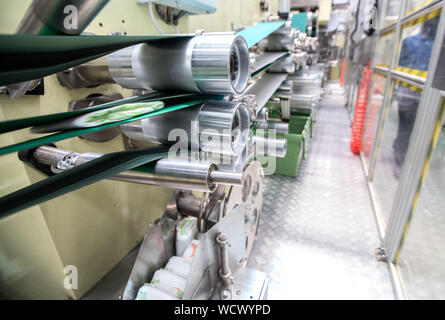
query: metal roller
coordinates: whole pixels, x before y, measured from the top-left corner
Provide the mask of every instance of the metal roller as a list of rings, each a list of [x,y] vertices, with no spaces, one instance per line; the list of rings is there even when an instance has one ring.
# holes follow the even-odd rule
[[[253,141],[255,145],[255,151],[256,155],[260,155],[276,157],[282,158],[285,157],[287,149],[287,140],[280,138],[271,138],[259,136],[254,136]]]
[[[76,35],[80,34],[103,8],[109,0],[34,0],[31,4],[18,26],[16,30],[16,34],[49,35],[55,34]],[[9,98],[18,98],[22,96],[28,91],[34,89],[39,83],[40,79],[7,85]],[[77,9],[76,13],[77,23],[73,25],[72,23],[64,23],[69,14],[74,14],[73,9]]]
[[[295,35],[296,37],[295,30],[288,21],[285,25],[268,36],[267,41],[263,43],[265,51],[294,51],[295,47],[294,43]]]
[[[121,129],[126,136],[132,139],[167,145],[172,145],[176,143],[176,139],[179,135],[180,141],[187,141],[187,145],[181,145],[181,147],[185,147],[189,146],[192,150],[196,151],[200,150],[219,154],[238,155],[242,152],[247,142],[248,135],[250,124],[249,113],[245,103],[237,101],[209,101],[204,104],[148,118],[132,123],[121,125]]]
[[[205,154],[204,158],[208,159],[213,162],[217,164],[221,169],[229,171],[233,171],[237,172],[242,171],[244,167],[247,162],[248,150],[248,142],[245,147],[241,153],[237,155],[231,155],[211,153],[203,153]]]
[[[109,0],[34,0],[26,12],[17,29],[16,33],[23,34],[58,34],[77,35],[81,33],[101,10],[106,5]],[[67,16],[71,11],[74,6],[77,12],[77,23],[74,25],[64,23]]]
[[[315,95],[299,94],[298,95],[294,94],[291,99],[291,100],[293,104],[302,105],[315,105],[318,99]]]
[[[315,77],[296,77],[288,79],[291,80],[294,86],[321,86],[321,80],[318,78],[314,76]]]
[[[277,121],[261,121],[257,122],[259,123],[258,129],[269,130],[276,130],[274,131],[278,134],[288,134],[289,132],[289,124],[285,122]]]
[[[143,184],[185,189],[204,192],[213,192],[219,184],[226,185],[238,186],[242,184],[243,176],[242,172],[223,171],[215,164],[209,161],[189,161],[188,159],[176,158],[164,158],[149,166],[147,170],[142,171],[132,170],[124,172],[110,178],[109,179]],[[96,153],[79,153],[47,146],[42,146],[35,150],[33,156],[37,162],[51,166],[51,170],[55,173],[70,169],[74,167],[102,156],[104,154]]]
[[[237,96],[242,94],[246,88],[250,73],[248,47],[243,37],[232,33],[206,34],[193,37],[187,37],[159,40],[154,42],[136,45],[114,52],[101,61],[94,61],[69,70],[60,76],[62,85],[72,88],[76,88],[95,85],[102,83],[116,82],[123,87],[134,89],[148,89],[160,91],[182,91],[213,94],[228,94]]]

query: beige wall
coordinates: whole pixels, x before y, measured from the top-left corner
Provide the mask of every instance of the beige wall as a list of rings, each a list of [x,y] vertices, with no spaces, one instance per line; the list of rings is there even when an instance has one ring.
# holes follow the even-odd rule
[[[101,181],[77,191],[70,193],[37,206],[0,221],[0,269],[9,271],[0,280],[0,292],[15,298],[79,298],[107,273],[133,248],[141,241],[149,223],[161,215],[170,194],[170,189],[138,185],[121,182]],[[10,119],[66,111],[70,100],[81,99],[92,93],[105,93],[120,92],[125,97],[131,96],[131,91],[122,89],[117,85],[103,85],[95,88],[70,90],[60,86],[55,76],[45,77],[45,96],[27,96],[14,100],[0,95],[0,121]],[[217,13],[210,15],[188,16],[180,19],[179,28],[180,32],[194,32],[197,28],[209,31],[229,31],[233,22],[235,27],[252,24],[267,16],[259,10],[259,0],[219,0]],[[113,32],[125,32],[129,35],[157,33],[150,18],[147,5],[139,7],[134,0],[111,0],[102,12],[95,18],[86,31],[102,34]],[[0,196],[45,178],[43,174],[22,164],[14,154],[0,158]],[[13,1],[0,0],[0,33],[13,33],[32,0]],[[59,147],[82,152],[91,151],[105,153],[124,149],[122,137],[118,136],[111,141],[104,143],[95,143],[74,138],[56,143]],[[79,288],[70,292],[63,288],[63,268],[67,265],[76,265],[79,272]],[[26,129],[6,136],[1,136],[1,145],[23,141],[31,136]],[[277,12],[279,1],[269,0],[270,11]],[[172,33],[173,29],[159,21],[164,30]]]

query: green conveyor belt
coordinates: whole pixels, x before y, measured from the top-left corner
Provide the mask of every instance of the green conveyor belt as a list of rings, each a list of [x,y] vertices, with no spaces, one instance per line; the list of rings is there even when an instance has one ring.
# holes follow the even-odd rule
[[[171,38],[194,37],[190,34],[168,34],[164,35],[124,36],[68,36],[46,35],[42,36],[38,35],[0,35],[0,86],[29,80],[38,79],[67,69],[75,66],[98,58],[124,48],[141,43]]]
[[[78,110],[37,116],[4,121],[0,123],[0,134],[29,127],[48,124],[54,122],[64,120],[87,113],[95,111],[102,110],[123,104],[144,101],[152,101],[173,99],[187,97],[196,97],[196,94],[170,94],[155,92],[139,96],[135,96],[115,101],[110,102],[95,106]]]
[[[254,25],[243,30],[238,33],[240,35],[245,39],[247,44],[249,48],[251,47],[284,25],[286,21],[274,21],[270,22],[261,22]]]
[[[0,148],[0,155],[2,155],[21,150],[35,147],[81,135],[91,132],[97,131],[111,127],[153,116],[189,107],[209,100],[209,98],[205,96],[201,96],[201,98],[194,97],[194,99],[183,99],[179,100],[173,99],[172,101],[164,100],[165,106],[163,109],[129,119],[116,122],[88,128],[65,131],[60,132],[29,140]],[[121,102],[126,99],[118,100]],[[128,103],[127,101],[119,104]]]
[[[307,12],[300,12],[302,13],[294,14],[292,17],[292,27],[299,30],[304,33],[306,32],[308,20],[307,17]]]
[[[63,172],[45,179],[0,198],[0,219],[4,218],[12,214],[43,202],[73,191],[101,180],[118,174],[120,173],[160,159],[168,155],[169,146],[161,146],[111,153],[105,155]]]

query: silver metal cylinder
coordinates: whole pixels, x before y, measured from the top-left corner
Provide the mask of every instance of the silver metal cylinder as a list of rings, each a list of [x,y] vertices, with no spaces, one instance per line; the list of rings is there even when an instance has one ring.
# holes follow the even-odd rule
[[[211,93],[239,95],[245,90],[250,75],[249,64],[249,52],[244,38],[235,34],[207,34],[188,38],[166,39],[134,46],[120,50],[108,56],[108,63],[111,76],[117,83],[126,88],[141,89],[151,89],[161,91],[186,91],[204,93]]]
[[[244,102],[233,102],[214,101],[204,104],[199,114],[198,122],[199,124],[199,142],[201,150],[218,154],[239,155],[242,153],[246,145],[250,128],[250,115]]]
[[[291,0],[280,0],[280,3],[279,12],[284,13],[289,13],[291,8]]]
[[[218,170],[217,165],[206,161],[190,161],[187,159],[164,158],[156,162],[153,173],[131,170],[117,175],[113,177],[113,180],[117,180],[145,184],[149,184],[178,189],[183,189],[207,192],[213,192],[217,187],[217,183],[211,180],[210,176],[212,171]]]
[[[243,178],[243,174],[242,172],[222,171],[211,171],[210,174],[210,180],[213,182],[218,181],[218,183],[223,184],[231,185],[235,185],[239,186],[240,180],[241,182]]]
[[[101,10],[109,0],[34,0],[29,7],[16,30],[16,34],[48,35],[57,34],[76,35],[80,34]],[[21,97],[28,91],[32,90],[39,84],[41,79],[35,79],[33,80],[7,85],[8,93],[8,97],[13,99]]]
[[[269,114],[268,116],[269,111],[268,108],[264,107],[258,111],[257,117],[256,119],[260,121],[267,121],[269,118]]]
[[[155,163],[150,169],[145,171],[139,170],[128,170],[108,179],[143,184],[161,186],[179,189],[184,189],[205,192],[213,192],[219,184],[238,186],[242,185],[243,176],[242,172],[223,171],[215,164],[209,161],[191,161],[187,159],[179,158],[163,158]],[[104,154],[96,153],[78,153],[70,151],[46,146],[43,146],[36,149],[33,156],[38,162],[52,166],[52,170],[56,173],[67,170],[100,157]]]
[[[294,86],[321,86],[321,81],[319,78],[315,77],[296,77],[290,79],[292,82]]]
[[[57,72],[57,77],[61,85],[73,89],[78,88],[91,87],[106,83],[114,83],[114,81],[110,74],[108,66],[106,57],[102,57],[91,61],[58,73]]]
[[[220,295],[221,299],[228,300],[232,299],[232,282],[231,278],[232,274],[229,263],[229,256],[228,251],[229,243],[227,235],[224,233],[218,233],[215,240],[220,252],[220,263],[219,274],[222,284]]]
[[[267,42],[265,50],[270,51],[294,51],[295,48],[294,41],[296,35],[295,33],[295,29],[293,29],[290,23],[286,23],[285,25],[274,32],[267,37]]]
[[[317,101],[317,97],[315,95],[299,94],[294,94],[291,99],[293,103],[294,102],[305,104],[311,104],[316,102]]]
[[[200,105],[175,111],[144,119],[140,121],[127,124],[121,126],[123,133],[130,138],[137,140],[145,141],[167,145],[171,145],[175,144],[178,136],[181,148],[189,147],[194,151],[202,150],[208,152],[223,154],[235,155],[240,154],[246,144],[250,125],[249,113],[244,102],[234,101],[208,101],[207,103]]]
[[[267,48],[266,46],[267,51],[293,51],[295,46],[294,45],[294,41],[293,43],[294,38],[292,33],[286,34],[288,33],[274,33],[269,36],[267,43]]]
[[[289,124],[285,122],[277,121],[260,121],[259,124],[258,129],[269,130],[276,130],[274,131],[278,134],[288,134],[289,132]]]
[[[17,29],[16,33],[21,34],[58,34],[77,35],[81,33],[101,10],[106,5],[109,0],[34,0],[26,12]],[[69,17],[71,13],[72,18]]]
[[[276,139],[267,137],[258,136],[254,136],[253,141],[255,145],[255,155],[262,155],[282,158],[285,157],[287,149],[287,140],[279,138]]]

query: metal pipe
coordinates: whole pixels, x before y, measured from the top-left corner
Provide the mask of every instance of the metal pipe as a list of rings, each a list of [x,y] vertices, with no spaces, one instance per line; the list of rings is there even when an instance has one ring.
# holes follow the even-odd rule
[[[194,151],[200,150],[220,154],[237,155],[242,152],[247,142],[248,135],[250,124],[249,113],[245,103],[238,101],[210,101],[200,105],[175,111],[144,119],[140,121],[127,124],[121,126],[123,133],[128,137],[132,139],[167,145],[171,145],[176,144],[176,137],[180,137],[179,143],[183,142],[182,148],[190,147]]]
[[[286,19],[288,18],[291,7],[291,0],[280,0],[280,4],[278,14],[282,19]]]
[[[288,134],[289,132],[289,124],[285,122],[277,121],[258,121],[259,125],[258,129],[269,130],[276,130],[274,131],[278,134]]]
[[[317,99],[316,96],[312,95],[302,94],[293,94],[291,100],[301,102],[313,103],[316,102]]]
[[[213,192],[219,184],[238,186],[242,185],[243,173],[238,173],[220,170],[218,166],[212,162],[202,161],[189,161],[188,159],[176,158],[164,158],[149,166],[144,171],[138,170],[130,170],[109,178],[109,179],[143,184],[162,186],[179,189],[185,189],[206,192]],[[34,159],[43,164],[51,165],[53,172],[58,173],[84,163],[98,158],[104,154],[97,153],[79,153],[47,146],[41,146],[35,150],[33,155]]]
[[[254,136],[253,141],[255,145],[255,154],[260,155],[276,157],[282,158],[285,157],[287,150],[287,139],[277,138],[276,139],[272,138],[259,136]]]
[[[308,86],[321,85],[321,80],[316,77],[294,77],[296,78],[291,78],[288,80],[292,81],[293,85],[304,86]]]
[[[103,8],[109,0],[34,0],[28,9],[20,23],[16,31],[17,34],[57,34],[76,35],[80,34]]]
[[[224,171],[214,171],[210,172],[210,179],[212,182],[216,182],[216,180],[219,184],[232,185],[240,186],[240,182],[242,181],[243,173],[238,172]]]
[[[227,235],[224,233],[218,233],[216,237],[216,243],[220,250],[220,264],[219,275],[221,279],[222,283],[221,294],[221,298],[224,300],[230,300],[232,297],[232,274],[229,263],[228,248],[229,244]]]

